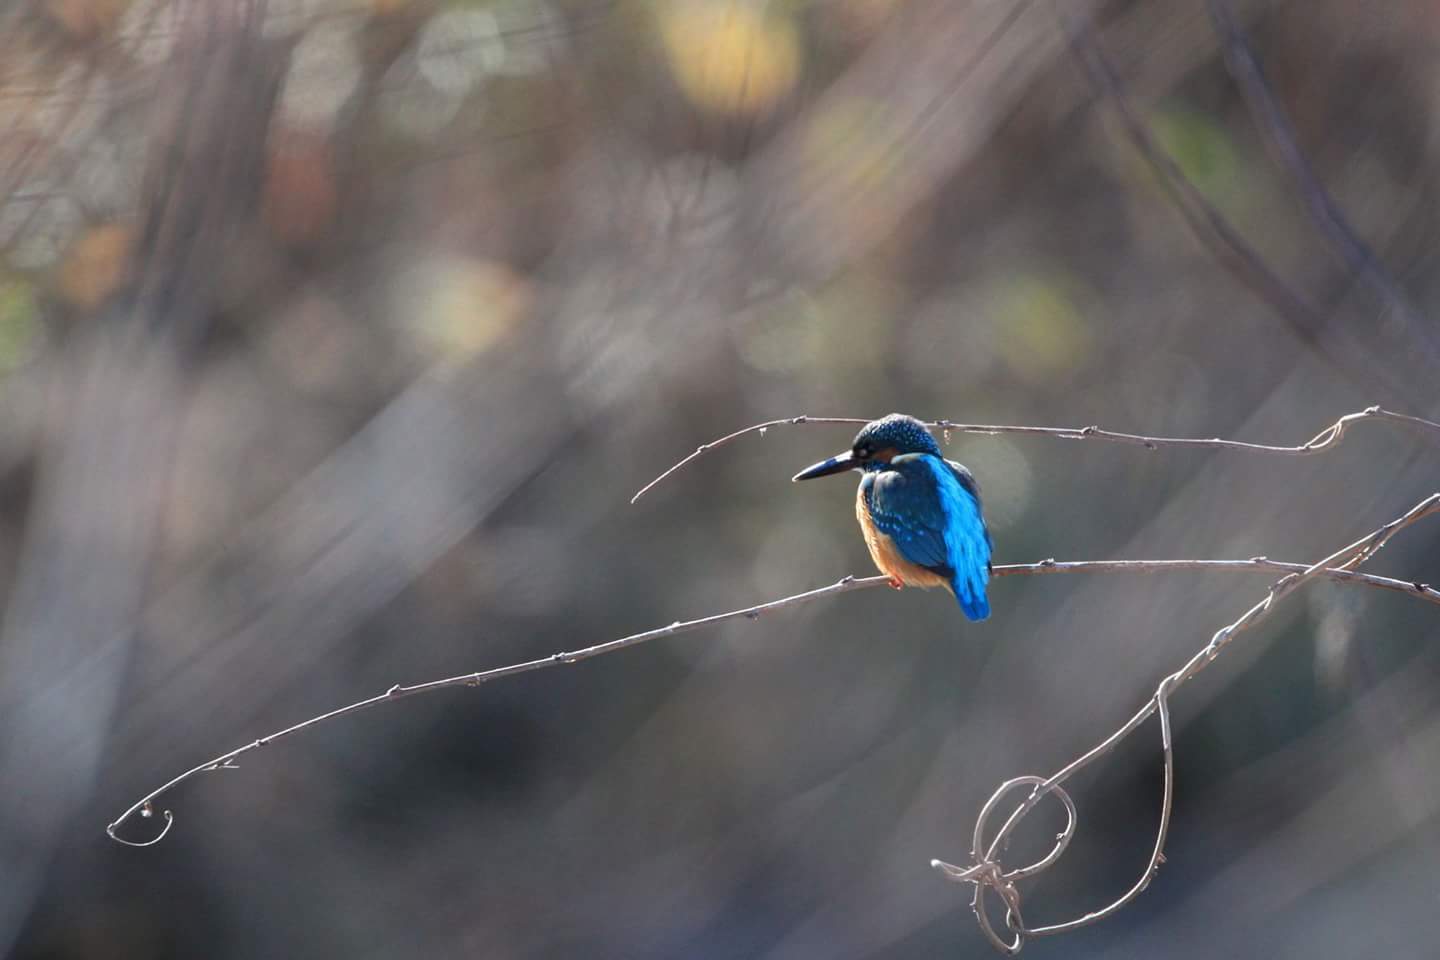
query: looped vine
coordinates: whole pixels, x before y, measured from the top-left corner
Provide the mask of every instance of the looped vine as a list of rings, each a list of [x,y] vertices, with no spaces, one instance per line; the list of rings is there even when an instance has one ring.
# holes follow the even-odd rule
[[[1423,499],[1404,514],[1301,571],[1287,574],[1272,584],[1265,596],[1237,619],[1212,633],[1209,642],[1174,672],[1162,679],[1151,698],[1122,726],[1096,746],[1049,777],[1024,776],[1005,781],[992,793],[977,817],[971,852],[972,863],[965,868],[934,859],[931,864],[951,881],[975,885],[971,906],[983,934],[1000,950],[1012,956],[1022,949],[1027,937],[1051,935],[1095,923],[1121,909],[1147,888],[1164,860],[1163,852],[1171,821],[1174,790],[1174,760],[1169,698],[1174,690],[1205,668],[1238,634],[1268,617],[1279,601],[1301,585],[1332,570],[1350,572],[1379,552],[1396,533],[1413,523],[1440,510],[1440,492]],[[1067,848],[1077,823],[1076,804],[1060,783],[1110,751],[1154,714],[1158,714],[1163,752],[1163,792],[1159,824],[1149,860],[1135,883],[1124,893],[1104,907],[1068,921],[1033,928],[1024,925],[1017,880],[1036,874],[1054,864]],[[997,859],[1017,825],[1049,794],[1056,794],[1066,809],[1067,823],[1048,855],[1030,866],[1006,871]],[[984,837],[995,810],[1012,791],[1028,784],[1032,787],[1030,795],[1011,812],[988,845]],[[991,889],[1006,906],[1006,928],[1014,936],[1008,942],[995,931],[983,893]]]
[[[939,860],[933,860],[932,864],[947,880],[975,885],[972,908],[983,933],[998,948],[1010,954],[1018,953],[1028,932],[1024,927],[1020,906],[1020,895],[1014,881],[1039,873],[1052,866],[1064,853],[1074,835],[1078,820],[1077,808],[1069,793],[1059,784],[1038,776],[1026,775],[1005,781],[989,798],[978,816],[971,850],[972,864],[964,868]],[[1044,857],[1028,866],[1006,871],[996,856],[1007,847],[1011,833],[1044,797],[1053,794],[1063,803],[1067,819],[1052,848]],[[991,817],[1005,797],[1016,789],[1029,785],[1033,788],[1029,796],[1007,818],[989,844],[985,844],[985,835]],[[1006,926],[1015,936],[1009,944],[997,934],[990,919],[983,894],[987,888],[995,892],[1007,907]]]

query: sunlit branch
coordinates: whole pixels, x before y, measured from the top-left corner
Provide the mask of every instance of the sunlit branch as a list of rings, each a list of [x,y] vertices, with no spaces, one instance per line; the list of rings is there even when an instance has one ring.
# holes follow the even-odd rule
[[[142,842],[120,838],[116,830],[133,816],[152,817],[155,800],[200,773],[236,768],[234,761],[244,754],[314,726],[396,700],[455,687],[473,687],[497,679],[578,661],[741,618],[752,620],[775,611],[833,595],[887,585],[888,577],[855,578],[848,576],[831,585],[733,611],[672,624],[584,648],[493,669],[411,685],[394,685],[384,692],[287,727],[190,768],[138,800],[107,827],[107,833],[118,842],[133,846],[149,846],[163,838],[174,821],[170,810],[162,811],[165,824],[158,835]],[[1358,573],[1344,568],[1327,569],[1264,558],[1241,560],[1162,560],[1058,561],[1049,559],[1034,563],[995,566],[992,574],[995,578],[1080,573],[1130,573],[1196,571],[1257,572],[1290,572],[1294,575],[1322,576],[1344,584],[1361,585],[1408,594],[1440,605],[1440,592],[1429,585]]]
[[[1289,173],[1312,221],[1351,269],[1363,277],[1390,310],[1403,319],[1412,341],[1419,341],[1433,361],[1437,346],[1429,335],[1429,324],[1419,315],[1397,283],[1353,226],[1320,180],[1301,147],[1293,123],[1266,76],[1262,62],[1226,0],[1207,0],[1207,8],[1218,39],[1226,66],[1242,92],[1257,125],[1267,139],[1278,162]]]
[[[989,435],[1012,434],[1040,435],[1069,440],[1098,440],[1142,446],[1151,450],[1163,447],[1182,447],[1237,450],[1279,455],[1302,456],[1323,452],[1338,444],[1350,425],[1358,421],[1379,419],[1405,424],[1432,432],[1435,440],[1440,443],[1440,423],[1372,406],[1361,411],[1343,416],[1304,443],[1294,446],[1279,446],[1215,438],[1206,439],[1147,436],[1113,431],[1092,425],[1078,428],[1005,425],[988,425],[960,423],[945,419],[929,421],[925,425],[945,432]],[[631,499],[632,504],[686,465],[711,451],[752,433],[763,435],[773,428],[805,424],[863,425],[870,420],[855,418],[811,417],[802,415],[754,424],[704,444],[671,466],[640,489]]]
[[[972,906],[983,933],[998,949],[1010,954],[1018,953],[1028,936],[1052,935],[1092,924],[1115,913],[1146,889],[1164,859],[1163,851],[1171,820],[1174,785],[1174,767],[1168,698],[1174,690],[1202,671],[1240,633],[1268,618],[1280,600],[1308,581],[1348,571],[1374,556],[1398,531],[1440,510],[1440,492],[1421,501],[1401,516],[1316,563],[1286,575],[1272,585],[1264,597],[1233,622],[1216,631],[1205,646],[1159,684],[1153,696],[1115,732],[1047,778],[1024,776],[1003,783],[983,806],[976,823],[971,852],[972,863],[964,868],[935,859],[931,864],[949,880],[975,885]],[[1160,719],[1164,772],[1160,820],[1150,858],[1138,879],[1126,892],[1105,906],[1075,919],[1038,927],[1026,927],[1021,910],[1021,898],[1014,881],[1036,874],[1056,862],[1069,844],[1077,823],[1076,805],[1060,784],[1109,752],[1157,712]],[[1038,863],[1008,871],[995,859],[1018,824],[1043,798],[1053,792],[1067,810],[1067,824],[1049,853]],[[985,842],[988,821],[1007,795],[1024,785],[1032,787],[1028,797],[1009,814],[992,840]],[[997,934],[989,917],[984,892],[992,889],[1007,907],[1006,925],[1013,938],[1008,942]]]

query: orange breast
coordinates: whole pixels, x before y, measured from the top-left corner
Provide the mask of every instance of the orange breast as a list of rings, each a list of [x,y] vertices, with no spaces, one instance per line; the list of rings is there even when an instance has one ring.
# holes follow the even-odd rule
[[[941,576],[904,558],[894,540],[875,527],[862,488],[857,491],[856,515],[872,559],[880,571],[888,576],[896,577],[906,585],[921,588],[944,587],[949,590],[949,583]]]

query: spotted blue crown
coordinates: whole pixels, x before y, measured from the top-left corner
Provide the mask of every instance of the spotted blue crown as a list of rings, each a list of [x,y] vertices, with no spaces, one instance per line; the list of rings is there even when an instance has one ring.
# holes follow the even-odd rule
[[[886,417],[873,421],[860,430],[854,441],[853,447],[858,450],[868,447],[873,452],[894,448],[899,454],[914,453],[923,453],[941,456],[941,447],[921,421],[913,417],[893,412]],[[874,461],[873,468],[883,468],[886,464]]]

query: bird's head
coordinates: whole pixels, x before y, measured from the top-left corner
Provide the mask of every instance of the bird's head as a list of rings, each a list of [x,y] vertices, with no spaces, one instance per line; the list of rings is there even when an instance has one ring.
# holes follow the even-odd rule
[[[871,422],[859,431],[850,450],[809,467],[793,477],[792,481],[801,481],[848,471],[881,469],[897,456],[912,453],[942,454],[939,445],[922,422],[907,415],[893,413],[885,417]]]

